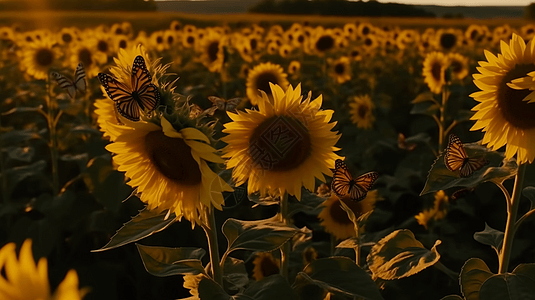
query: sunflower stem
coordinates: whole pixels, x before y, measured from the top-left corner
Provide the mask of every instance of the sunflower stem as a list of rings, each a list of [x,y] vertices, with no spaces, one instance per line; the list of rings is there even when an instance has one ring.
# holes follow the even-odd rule
[[[440,113],[439,120],[439,140],[437,152],[442,152],[440,151],[444,148],[445,132],[444,130],[445,126],[445,115],[444,117],[447,98],[447,88],[445,84],[442,89],[442,105],[440,106],[439,113]]]
[[[50,79],[49,75],[46,82],[46,86],[47,98],[46,97],[47,105],[47,121],[49,129],[49,143],[51,159],[52,178],[52,182],[53,194],[57,195],[59,191],[58,165],[58,149],[56,127],[57,121],[54,115],[54,109],[56,105],[53,101],[50,91],[51,90]]]
[[[219,253],[217,234],[216,228],[215,217],[212,204],[210,207],[205,209],[205,214],[206,216],[205,221],[202,226],[206,234],[208,242],[210,258],[210,263],[212,271],[212,276],[214,281],[223,286],[222,276]]]
[[[3,145],[1,137],[0,140],[0,175],[1,179],[2,195],[2,202],[6,203],[9,202],[8,197],[9,197],[8,188],[8,184],[7,180],[6,171],[3,153],[2,153],[1,149],[3,149]],[[4,128],[2,127],[1,114],[0,112],[0,133],[4,133]]]
[[[508,214],[502,250],[501,249],[499,260],[499,274],[503,274],[507,272],[509,266],[509,262],[511,254],[514,236],[516,227],[515,225],[520,199],[523,183],[526,166],[526,164],[520,164],[515,178],[515,181],[511,198],[510,209],[508,212]]]
[[[284,277],[288,279],[289,256],[291,248],[290,241],[285,242],[280,249],[281,253],[281,263],[280,274]],[[281,222],[287,225],[289,224],[288,215],[288,195],[285,191],[284,194],[281,198],[280,209],[280,213],[279,217]]]

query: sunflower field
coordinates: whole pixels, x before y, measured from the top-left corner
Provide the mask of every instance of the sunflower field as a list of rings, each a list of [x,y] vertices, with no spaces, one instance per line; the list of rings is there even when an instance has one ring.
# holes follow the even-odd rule
[[[531,164],[535,157],[535,24],[519,22],[435,23],[424,25],[347,18],[333,22],[249,17],[248,22],[225,17],[208,20],[178,18],[147,24],[130,20],[98,21],[98,14],[89,22],[37,26],[22,22],[0,22],[0,224],[0,299],[87,299],[289,299],[501,299],[535,299],[535,174]]]

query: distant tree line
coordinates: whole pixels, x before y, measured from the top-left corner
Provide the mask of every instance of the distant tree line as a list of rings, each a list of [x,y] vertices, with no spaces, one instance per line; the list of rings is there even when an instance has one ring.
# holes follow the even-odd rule
[[[156,10],[156,5],[153,0],[146,1],[142,0],[61,0],[53,0],[43,1],[41,5],[36,6],[33,1],[19,0],[9,0],[5,1],[0,1],[0,11],[5,10],[40,10],[44,9],[51,10],[104,10],[127,11],[149,11]]]
[[[360,1],[332,0],[263,0],[256,5],[249,9],[249,12],[257,13],[288,14],[310,14],[321,15],[344,16],[365,16],[384,17],[388,16],[397,17],[436,17],[435,14],[414,6],[396,3],[382,3],[372,0],[366,2]]]
[[[534,2],[525,7],[525,13],[524,13],[526,18],[531,20],[535,20],[535,2]]]

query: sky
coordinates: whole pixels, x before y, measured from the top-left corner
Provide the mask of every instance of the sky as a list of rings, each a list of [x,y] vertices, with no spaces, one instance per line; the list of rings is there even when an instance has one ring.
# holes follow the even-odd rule
[[[377,0],[383,3],[392,2],[408,4],[431,5],[454,6],[526,6],[535,1],[535,0],[463,0],[465,1],[459,0]]]

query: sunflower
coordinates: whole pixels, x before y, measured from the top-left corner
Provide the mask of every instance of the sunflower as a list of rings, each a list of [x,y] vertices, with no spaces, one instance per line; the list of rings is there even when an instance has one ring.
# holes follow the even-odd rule
[[[257,282],[264,278],[272,275],[279,274],[280,270],[280,260],[274,258],[270,252],[258,252],[253,262],[254,267],[252,276]]]
[[[370,52],[374,50],[379,46],[379,42],[376,36],[371,34],[369,35],[368,35],[362,39],[362,46],[366,51]]]
[[[294,61],[291,61],[288,67],[288,73],[292,75],[298,75],[300,70],[301,66],[300,62],[296,60],[292,60]]]
[[[284,58],[287,58],[292,53],[293,47],[289,44],[283,44],[279,49],[279,55]]]
[[[365,95],[363,96],[355,96],[352,100],[349,105],[351,109],[350,112],[352,121],[358,128],[367,129],[371,129],[375,120],[375,116],[373,114],[374,105],[369,95]]]
[[[67,28],[62,28],[58,33],[56,39],[57,40],[59,44],[67,46],[72,44],[73,43],[78,41],[80,33],[78,29],[74,27],[69,27]]]
[[[208,278],[203,274],[201,273],[196,275],[190,274],[185,274],[183,278],[184,280],[183,287],[189,290],[189,291],[192,296],[193,297],[186,298],[184,299],[193,300],[200,300],[199,293],[199,287],[200,283],[204,278],[204,280],[208,280]]]
[[[318,55],[322,57],[326,53],[335,49],[336,47],[336,38],[332,29],[325,29],[319,25],[314,31],[309,41],[310,43],[309,51]]]
[[[115,103],[109,99],[97,99],[94,104],[95,108],[94,112],[97,116],[97,123],[99,126],[101,132],[103,132],[103,137],[108,138],[112,141],[114,141],[116,137],[116,134],[108,124],[123,124],[128,122],[122,120],[125,118],[121,116],[117,111]]]
[[[484,28],[482,26],[475,24],[473,24],[469,26],[465,32],[465,40],[469,42],[468,43],[472,45],[481,42],[481,39],[485,34]]]
[[[527,45],[520,36],[514,34],[508,45],[505,41],[501,43],[501,53],[497,57],[488,51],[484,51],[488,61],[479,62],[480,66],[477,70],[481,73],[473,75],[475,85],[482,90],[469,95],[479,102],[472,110],[477,112],[470,118],[477,121],[470,130],[481,130],[485,132],[482,143],[495,150],[506,146],[505,155],[508,160],[516,154],[518,163],[534,162],[535,154],[535,117],[535,104],[524,101],[525,97],[529,95],[530,91],[525,89],[517,90],[508,85],[513,79],[525,77],[529,73],[535,71],[535,53],[534,46],[535,40],[530,40]]]
[[[70,49],[70,60],[65,63],[70,63],[70,67],[74,70],[81,61],[86,72],[86,76],[91,78],[96,76],[100,70],[100,65],[107,63],[108,56],[104,53],[97,51],[97,41],[92,38],[86,38],[81,42],[74,44]]]
[[[374,26],[369,23],[365,22],[363,22],[359,24],[357,32],[359,37],[364,37],[370,34],[373,34],[374,28]]]
[[[270,83],[275,84],[281,86],[284,91],[289,83],[287,79],[287,74],[284,73],[284,71],[280,65],[274,64],[268,62],[266,63],[262,63],[256,66],[251,70],[248,73],[246,84],[247,90],[246,89],[247,96],[253,105],[257,105],[258,99],[262,98],[258,90],[261,90],[266,93],[268,97],[272,98]]]
[[[308,38],[304,32],[303,31],[300,31],[296,32],[292,32],[292,45],[297,48],[300,48],[307,44],[308,40]]]
[[[181,22],[177,20],[172,20],[170,24],[170,30],[176,32],[180,32],[182,28],[182,24]]]
[[[196,36],[195,32],[187,32],[182,35],[182,45],[186,48],[190,48],[194,47],[197,41],[197,34]]]
[[[116,49],[117,52],[121,50],[119,49],[126,49],[130,47],[130,40],[127,36],[123,35],[116,35],[112,37],[112,41],[111,41],[113,49]]]
[[[17,259],[16,246],[14,243],[9,243],[3,246],[0,250],[0,269],[2,269],[2,275],[0,275],[0,298],[5,299],[16,299],[25,300],[44,299],[67,300],[80,300],[88,293],[88,288],[78,289],[78,277],[75,270],[70,270],[51,296],[47,267],[47,258],[41,258],[36,265],[32,252],[32,240],[26,239],[20,249],[20,253]]]
[[[449,55],[448,53],[449,67],[450,72],[451,70],[452,79],[455,79],[461,81],[467,76],[469,72],[468,67],[468,58],[458,53],[450,53]]]
[[[246,112],[228,113],[233,122],[226,123],[223,132],[229,134],[221,139],[228,144],[225,148],[223,157],[228,158],[227,168],[233,168],[232,176],[238,186],[248,181],[248,194],[259,191],[261,195],[273,195],[286,192],[300,200],[302,186],[313,191],[315,187],[315,177],[324,182],[324,174],[331,176],[333,172],[329,169],[334,165],[334,161],[340,157],[333,152],[339,150],[335,145],[340,136],[331,130],[336,123],[329,123],[332,116],[333,110],[321,110],[322,95],[311,102],[311,93],[303,100],[300,84],[294,90],[290,85],[285,93],[281,86],[270,84],[272,100],[262,90],[262,98],[258,100],[258,110],[246,110]]]
[[[164,43],[166,44],[165,49],[169,49],[176,46],[179,37],[178,33],[172,30],[165,30],[164,33]]]
[[[457,29],[450,28],[448,29],[439,29],[435,36],[435,47],[442,51],[449,51],[454,49],[462,44],[462,32]]]
[[[164,36],[164,32],[160,30],[161,31],[155,31],[150,35],[149,40],[149,46],[159,52],[161,52],[165,50],[167,45],[165,42]]]
[[[321,220],[321,224],[325,229],[325,231],[331,234],[338,239],[344,239],[355,236],[354,225],[348,217],[346,212],[342,208],[339,202],[340,200],[333,192],[330,197],[320,205],[324,207],[317,217]],[[369,192],[364,200],[357,202],[351,200],[348,196],[343,198],[342,201],[351,208],[357,218],[362,215],[372,210],[379,199],[377,189]]]
[[[105,148],[115,154],[112,159],[118,166],[118,170],[124,172],[126,177],[130,178],[128,184],[133,187],[137,187],[137,191],[141,194],[140,199],[148,205],[148,209],[160,211],[168,210],[174,212],[179,221],[183,216],[194,225],[202,222],[203,208],[212,205],[221,211],[224,200],[221,192],[233,190],[208,167],[208,162],[223,163],[222,159],[215,154],[216,150],[211,146],[208,136],[195,127],[184,127],[178,130],[163,116],[159,124],[144,121],[132,122],[128,126],[108,124],[117,134],[114,141]]]
[[[358,29],[355,23],[346,23],[343,28],[345,35],[351,39],[351,40],[355,40],[357,36],[357,33]]]
[[[31,42],[25,44],[21,53],[21,69],[36,79],[47,79],[51,68],[56,65],[57,61],[61,54],[59,50],[54,46],[55,40],[48,38],[39,39],[35,39]]]
[[[341,84],[351,79],[351,63],[349,58],[344,56],[336,60],[327,59],[330,67],[330,77],[335,78],[338,83]]]
[[[441,93],[443,87],[446,83],[445,72],[449,65],[448,57],[441,52],[432,52],[427,54],[423,64],[423,74],[425,82],[433,93],[437,94]]]
[[[439,190],[439,191],[435,193],[434,198],[435,198],[433,207],[426,209],[415,216],[418,223],[428,229],[428,225],[433,221],[437,221],[445,218],[448,211],[449,199],[443,190]]]
[[[522,26],[520,30],[521,33],[524,40],[531,40],[534,36],[535,38],[535,25],[533,24],[527,24],[523,26]]]
[[[205,35],[199,42],[199,49],[201,53],[200,60],[209,70],[211,72],[221,72],[224,62],[225,55],[223,49],[226,45],[226,41],[225,37],[213,30],[207,30]]]

